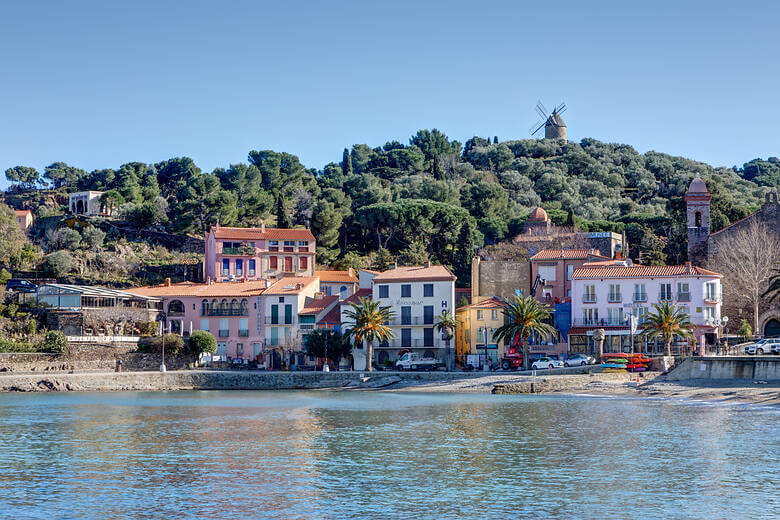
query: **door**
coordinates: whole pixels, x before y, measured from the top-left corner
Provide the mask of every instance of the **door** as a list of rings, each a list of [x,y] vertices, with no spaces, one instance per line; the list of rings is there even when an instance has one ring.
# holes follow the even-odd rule
[[[279,322],[279,318],[278,305],[272,305],[271,308],[271,323],[274,324],[278,324]]]
[[[284,271],[287,272],[292,272],[293,270],[293,258],[289,256],[288,256],[284,258]]]
[[[226,342],[218,342],[217,345],[217,352],[216,354],[222,358],[225,358],[227,353],[227,346]]]
[[[292,318],[292,306],[291,304],[287,304],[286,306],[285,304],[285,319],[284,323],[287,324],[291,324],[293,323]]]

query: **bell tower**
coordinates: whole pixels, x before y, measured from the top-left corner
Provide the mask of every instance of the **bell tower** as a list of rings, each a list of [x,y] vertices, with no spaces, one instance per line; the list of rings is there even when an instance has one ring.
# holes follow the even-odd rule
[[[688,260],[695,265],[702,266],[706,265],[708,256],[708,242],[710,227],[710,211],[711,197],[704,182],[697,174],[691,183],[685,197],[686,204],[688,252]]]

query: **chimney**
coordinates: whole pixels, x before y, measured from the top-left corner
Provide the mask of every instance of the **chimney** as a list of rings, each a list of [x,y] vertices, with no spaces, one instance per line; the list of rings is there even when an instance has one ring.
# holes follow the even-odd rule
[[[397,261],[395,261],[390,265],[389,269],[396,269],[397,267]]]
[[[431,266],[431,265],[430,261],[426,261],[424,264],[425,269],[426,268],[430,268]]]
[[[620,250],[616,250],[615,253],[615,260],[621,260],[622,258],[622,253]]]
[[[170,287],[171,285],[171,278],[167,277],[168,278],[165,278],[164,286],[166,287]]]
[[[219,218],[217,218],[216,223],[215,229],[218,230],[219,230]]]
[[[320,292],[316,292],[314,295],[314,300],[320,300],[324,298],[324,293]]]
[[[692,263],[689,261],[685,263],[685,270],[686,274],[692,274]]]
[[[265,225],[264,220],[261,220],[261,232],[264,233],[265,231]]]
[[[212,280],[210,276],[209,275],[206,279],[206,283],[207,285],[211,285],[212,281]]]
[[[296,290],[299,290],[303,288],[303,284],[299,283],[296,283],[295,286]]]
[[[353,267],[349,267],[348,272],[348,273],[350,277],[354,276],[354,271]]]

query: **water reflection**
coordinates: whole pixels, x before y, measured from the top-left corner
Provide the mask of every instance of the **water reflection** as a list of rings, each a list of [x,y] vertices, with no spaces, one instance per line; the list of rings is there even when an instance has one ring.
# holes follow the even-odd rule
[[[372,393],[286,392],[184,392],[170,393],[0,395],[0,435],[5,445],[0,452],[0,511],[15,518],[99,517],[176,518],[503,518],[507,517],[670,518],[722,518],[771,516],[776,506],[773,482],[777,447],[777,410],[676,404],[672,402],[558,397]]]

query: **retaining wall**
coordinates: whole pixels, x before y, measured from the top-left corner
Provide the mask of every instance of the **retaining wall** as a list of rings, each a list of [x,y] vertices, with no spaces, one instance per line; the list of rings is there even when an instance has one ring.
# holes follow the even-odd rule
[[[780,380],[780,356],[739,356],[731,357],[697,356],[685,360],[671,371],[664,377],[666,380],[675,381],[694,379],[730,380],[734,379],[753,380]]]

